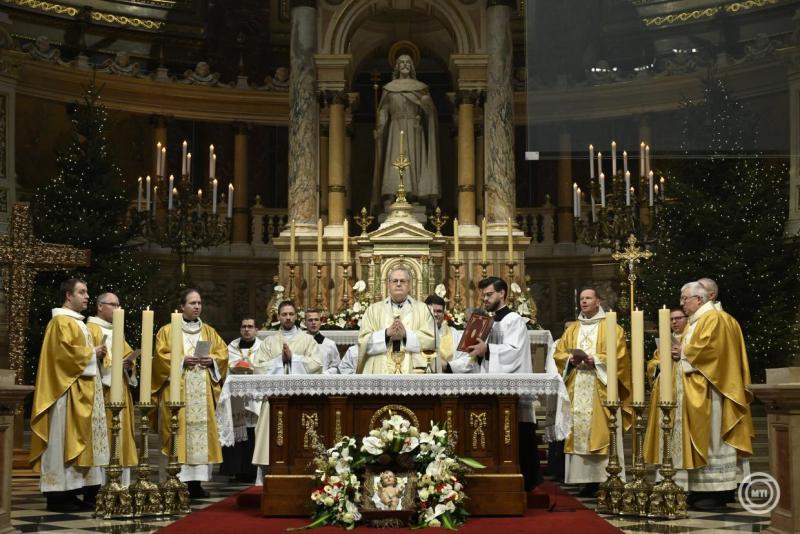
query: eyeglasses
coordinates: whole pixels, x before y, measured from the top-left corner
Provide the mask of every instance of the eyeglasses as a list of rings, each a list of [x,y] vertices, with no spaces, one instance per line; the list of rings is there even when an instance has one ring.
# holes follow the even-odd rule
[[[107,302],[101,302],[98,304],[109,306],[113,308],[120,308],[120,304],[119,303]]]
[[[702,298],[696,295],[691,295],[689,296],[681,296],[680,299],[681,304],[691,298],[695,298],[699,299]]]

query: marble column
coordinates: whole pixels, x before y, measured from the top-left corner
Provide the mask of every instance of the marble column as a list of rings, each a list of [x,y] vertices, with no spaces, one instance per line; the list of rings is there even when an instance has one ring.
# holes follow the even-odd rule
[[[513,0],[488,0],[486,23],[488,66],[485,111],[485,200],[488,223],[504,223],[507,219],[515,217],[515,174],[514,151],[513,106],[513,94],[511,82],[512,67],[511,13],[517,3]]]
[[[795,235],[800,229],[800,53],[796,53],[786,58],[788,62],[787,70],[789,101],[789,128],[790,132],[789,143],[790,166],[789,171],[790,180],[789,191],[789,215],[786,227],[786,235]]]
[[[475,225],[476,220],[475,183],[475,160],[474,109],[476,94],[472,91],[460,91],[456,96],[456,103],[458,107],[458,218],[461,225]]]
[[[572,184],[573,180],[572,167],[572,158],[571,135],[565,131],[559,132],[559,151],[557,196],[558,230],[558,243],[572,243],[574,238],[573,235],[573,191]]]
[[[248,200],[249,196],[248,187],[248,124],[238,122],[235,126],[236,130],[234,136],[234,192],[233,199],[228,198],[228,202],[233,201],[233,220],[232,245],[249,243],[248,235],[249,225],[249,217]],[[220,184],[220,188],[225,188],[227,184]]]
[[[481,215],[481,217],[486,216],[485,199],[485,146],[484,129],[482,125],[477,125],[475,131],[475,160],[476,192],[477,210]]]
[[[152,164],[151,176],[156,177],[158,173],[157,165],[158,153],[157,145],[160,141],[162,147],[167,147],[167,119],[163,116],[158,115],[151,118],[151,124],[153,129],[152,150],[153,157]],[[165,164],[167,176],[169,175],[169,170]],[[170,150],[168,146],[166,150]],[[163,189],[161,186],[159,190]]]
[[[327,189],[329,215],[328,224],[335,226],[342,225],[345,217],[345,201],[346,197],[345,178],[345,148],[346,142],[345,119],[345,109],[348,103],[348,96],[346,92],[337,91],[329,93],[329,134],[328,173],[328,191]]]
[[[318,155],[319,111],[316,95],[316,74],[314,57],[317,47],[317,13],[314,0],[291,0],[290,25],[290,93],[288,184],[288,204],[289,220],[294,220],[298,226],[298,233],[315,233],[317,213]]]
[[[328,223],[329,207],[327,194],[329,182],[328,174],[329,160],[329,124],[320,124],[320,130],[319,173],[320,179],[318,192],[320,216],[326,224]]]

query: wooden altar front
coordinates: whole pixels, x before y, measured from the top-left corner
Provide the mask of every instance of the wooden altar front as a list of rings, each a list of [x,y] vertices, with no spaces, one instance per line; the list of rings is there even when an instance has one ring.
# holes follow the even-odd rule
[[[329,447],[344,436],[362,438],[395,413],[408,419],[422,431],[429,431],[432,420],[457,434],[456,450],[459,455],[474,458],[487,467],[467,476],[466,491],[469,497],[468,510],[473,515],[522,515],[526,507],[526,496],[518,462],[517,395],[445,395],[419,396],[366,394],[362,395],[312,395],[270,396],[270,465],[265,476],[262,499],[262,512],[268,516],[289,516],[308,515],[310,508],[310,495],[314,488],[311,463],[315,455],[314,437],[318,435],[324,446]]]

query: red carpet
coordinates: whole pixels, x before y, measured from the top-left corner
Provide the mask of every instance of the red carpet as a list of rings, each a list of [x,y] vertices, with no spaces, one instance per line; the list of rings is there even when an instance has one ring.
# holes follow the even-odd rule
[[[545,482],[539,488],[547,492],[554,505],[553,511],[538,509],[529,509],[523,517],[482,517],[470,519],[458,532],[465,534],[485,534],[489,532],[500,532],[507,534],[541,532],[568,532],[617,533],[622,531],[607,523],[593,511],[586,508],[577,500],[551,482]],[[204,509],[193,513],[158,531],[163,534],[253,532],[284,532],[286,528],[299,527],[310,522],[305,518],[264,518],[257,508],[238,509],[234,495]],[[356,531],[377,533],[412,533],[411,529],[372,529],[361,525]],[[344,530],[337,527],[323,527],[309,532],[324,534],[341,534]],[[443,529],[431,529],[426,532],[448,532]]]

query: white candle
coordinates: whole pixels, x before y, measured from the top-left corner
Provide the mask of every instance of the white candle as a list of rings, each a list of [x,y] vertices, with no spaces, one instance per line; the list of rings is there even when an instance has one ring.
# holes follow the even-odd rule
[[[111,357],[112,361],[111,390],[111,402],[118,403],[123,402],[123,389],[122,374],[124,354],[124,311],[121,307],[113,310],[112,321],[112,340]]]
[[[630,206],[631,195],[630,186],[630,173],[626,170],[624,174],[625,178],[626,198],[626,206]]]
[[[617,346],[617,316],[616,312],[607,312],[605,316],[605,327],[606,359],[607,381],[607,402],[616,402],[618,398]]]
[[[290,259],[290,262],[295,262],[295,220],[293,219],[290,224],[290,251],[289,255]]]
[[[317,263],[322,265],[323,259],[322,251],[323,249],[323,240],[322,236],[323,234],[323,222],[321,218],[318,218],[317,225]]]
[[[170,360],[170,390],[169,401],[173,403],[177,403],[181,401],[183,352],[182,313],[175,312],[171,314],[170,347],[171,351]]]
[[[400,134],[399,153],[401,157],[405,154],[405,150],[404,131],[402,130],[401,129]]]
[[[454,261],[457,262],[459,261],[460,252],[459,247],[459,225],[458,218],[454,218],[453,223],[454,247]]]
[[[594,178],[595,177],[594,166],[594,150],[593,145],[589,144],[589,157],[590,171],[590,175],[589,173],[590,178]]]
[[[153,186],[152,210],[152,214],[155,216],[157,210],[158,200],[158,185]]]
[[[602,154],[599,150],[597,153],[597,171],[598,175],[602,174]]]
[[[198,189],[197,195],[198,199],[198,209],[201,209],[202,206],[201,205],[203,196],[202,189]]]
[[[210,167],[210,175],[209,173],[210,178],[215,178],[216,174],[215,175],[216,169],[216,162],[217,158],[216,154],[212,154],[211,156]]]
[[[627,151],[623,151],[623,172],[626,173],[628,172],[628,162]]]
[[[644,178],[646,176],[645,169],[645,143],[642,141],[640,144],[639,162],[640,172],[640,177]]]
[[[665,178],[662,176],[660,179],[660,191],[662,198],[665,198]]]
[[[659,344],[660,380],[659,393],[661,402],[673,402],[673,389],[672,368],[673,362],[671,353],[672,339],[670,325],[670,311],[665,305],[658,311],[659,337]]]
[[[631,336],[632,368],[633,402],[640,403],[644,403],[644,330],[643,311],[639,310],[634,310],[631,315]]]
[[[346,217],[343,222],[343,261],[349,263],[349,222]]]
[[[159,170],[159,175],[163,177],[164,176],[166,176],[166,147],[162,147],[161,150],[161,164]]]
[[[145,186],[146,188],[146,192],[145,211],[150,211],[151,189],[151,177],[148,175],[146,178],[146,182]]]
[[[232,183],[229,183],[228,190],[228,196],[227,215],[227,219],[232,217],[234,197],[233,193],[234,191],[234,187]]]
[[[158,177],[160,174],[161,169],[162,145],[160,141],[156,143],[156,161],[155,172]]]
[[[188,152],[186,160],[186,173],[187,175],[191,175],[192,154]]]
[[[142,177],[138,177],[138,186],[137,207],[137,211],[141,212],[142,210],[142,202],[143,192]]]
[[[604,173],[601,172],[599,176],[600,191],[601,199],[601,207],[604,208],[606,207],[605,192],[605,177]]]
[[[612,177],[616,175],[617,163],[616,141],[612,141],[611,146],[611,150],[612,172]]]
[[[508,262],[510,263],[514,261],[514,245],[513,232],[512,219],[508,217],[507,224],[507,229],[508,251]]]
[[[187,155],[188,143],[184,140],[182,143],[182,164],[181,175],[188,175],[187,166]]]
[[[578,192],[577,194],[578,187],[576,183],[573,183],[573,217],[577,218],[578,216]]]
[[[212,184],[212,214],[216,215],[217,211],[217,204],[218,186],[218,182],[216,178],[214,178]]]
[[[653,207],[653,173],[651,170],[648,174],[649,192],[649,206]]]
[[[210,143],[209,148],[209,178],[214,178],[215,176],[214,145]]]
[[[481,225],[481,263],[487,263],[487,222],[486,217],[483,217]]]
[[[645,149],[645,172],[646,174],[651,172],[650,146],[646,144]]]
[[[169,180],[168,204],[168,210],[172,210],[173,208],[173,201],[174,179],[174,175],[170,175]]]
[[[578,187],[577,190],[577,216],[580,220],[581,216],[581,213],[582,195],[580,187]]]
[[[591,196],[590,199],[591,210],[591,214],[592,222],[595,222],[596,218],[596,203],[593,196]]]
[[[152,364],[153,335],[154,317],[154,312],[148,308],[142,312],[141,358],[141,374],[140,379],[139,402],[145,404],[151,402]]]

